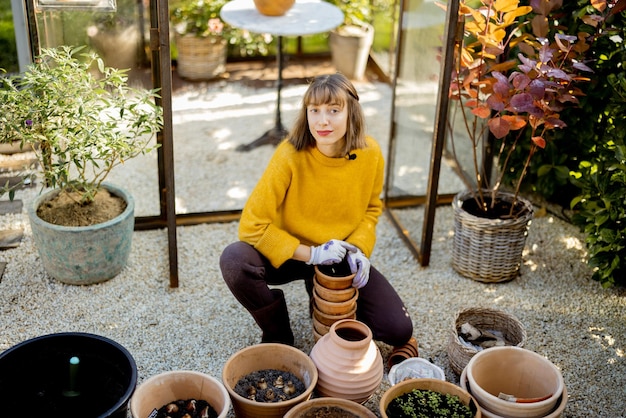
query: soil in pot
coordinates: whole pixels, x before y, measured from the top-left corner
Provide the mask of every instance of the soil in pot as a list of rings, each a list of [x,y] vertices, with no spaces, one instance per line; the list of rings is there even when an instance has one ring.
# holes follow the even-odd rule
[[[341,277],[350,276],[352,273],[350,267],[348,263],[347,258],[345,258],[339,263],[327,265],[317,265],[320,272],[328,276],[335,277]]]
[[[240,379],[234,387],[234,391],[242,397],[259,402],[279,402],[294,398],[305,392],[306,387],[302,381],[291,372],[273,369],[262,369],[248,374]]]
[[[56,197],[45,202],[37,209],[37,214],[40,218],[48,223],[65,226],[87,226],[105,222],[114,218],[124,212],[127,203],[120,197],[112,195],[107,189],[100,189],[96,195],[93,203],[86,205],[80,203],[81,194],[75,192],[69,193],[61,193]]]
[[[217,412],[213,409],[209,403],[203,400],[188,399],[186,400],[179,400],[167,404],[159,408],[156,415],[151,414],[149,418],[217,418],[218,416]]]
[[[475,415],[468,406],[463,403],[458,396],[451,395],[423,389],[413,389],[413,390],[395,398],[390,402],[387,408],[386,413],[389,418],[471,418]]]
[[[352,413],[341,408],[333,406],[324,406],[308,411],[298,418],[359,418],[359,416]]]
[[[497,198],[492,208],[492,201],[490,197],[484,195],[484,198],[487,210],[482,209],[476,199],[470,198],[466,200],[462,203],[462,209],[474,216],[489,219],[505,219],[521,217],[526,213],[527,208],[521,201],[516,201],[513,210],[511,211],[512,202],[507,201]]]

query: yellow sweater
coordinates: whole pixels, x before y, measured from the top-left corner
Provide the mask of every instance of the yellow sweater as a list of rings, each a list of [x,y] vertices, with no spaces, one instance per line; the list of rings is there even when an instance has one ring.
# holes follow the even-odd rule
[[[313,147],[299,152],[288,141],[283,141],[277,148],[261,178],[252,192],[243,210],[239,226],[239,239],[252,245],[277,268],[292,257],[298,245],[319,245],[331,239],[344,240],[358,247],[367,257],[371,255],[376,241],[375,228],[382,210],[381,196],[384,173],[384,160],[379,146],[373,138],[367,137],[367,148],[352,151],[358,158],[351,160],[344,158],[329,158]]]

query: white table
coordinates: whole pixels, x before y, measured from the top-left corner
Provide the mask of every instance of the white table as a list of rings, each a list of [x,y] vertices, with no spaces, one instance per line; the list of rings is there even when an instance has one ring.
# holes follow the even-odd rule
[[[329,3],[318,0],[297,0],[285,15],[275,17],[262,15],[255,7],[253,0],[233,0],[222,7],[220,15],[222,19],[230,25],[256,33],[267,33],[277,36],[277,62],[278,66],[277,99],[275,126],[251,143],[238,146],[237,151],[248,151],[258,146],[266,144],[278,144],[288,133],[281,123],[280,99],[281,99],[283,61],[282,36],[300,36],[326,32],[340,25],[345,19],[340,9]]]

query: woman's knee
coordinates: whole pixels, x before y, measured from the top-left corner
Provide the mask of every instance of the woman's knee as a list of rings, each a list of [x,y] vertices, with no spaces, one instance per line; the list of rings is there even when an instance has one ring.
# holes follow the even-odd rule
[[[259,253],[250,245],[244,242],[238,241],[227,246],[223,251],[220,257],[220,267],[223,278],[230,287],[237,285],[241,281],[251,278],[251,273],[260,271],[262,264]]]

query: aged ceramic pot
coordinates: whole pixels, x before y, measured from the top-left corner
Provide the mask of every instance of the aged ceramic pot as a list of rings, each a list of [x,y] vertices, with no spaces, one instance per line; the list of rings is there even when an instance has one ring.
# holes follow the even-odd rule
[[[328,410],[334,408],[340,411],[353,414],[361,418],[376,418],[376,415],[364,406],[349,400],[339,398],[324,397],[308,400],[298,405],[289,411],[284,418],[299,418],[305,416],[319,416],[330,416]]]
[[[379,386],[382,380],[384,367],[380,351],[372,339],[372,333],[368,326],[358,320],[346,319],[334,323],[327,334],[321,337],[313,347],[310,356],[317,367],[319,376],[316,391],[320,396],[334,397],[351,400],[360,403],[366,402]]]
[[[178,370],[165,372],[151,377],[140,384],[130,401],[130,409],[133,418],[147,418],[154,411],[169,403],[181,400],[193,399],[206,401],[217,413],[219,418],[226,418],[231,405],[229,395],[223,384],[213,377],[197,371]]]
[[[288,345],[275,343],[264,343],[247,347],[233,354],[225,363],[222,374],[222,380],[230,396],[235,414],[239,418],[281,418],[294,406],[310,398],[318,381],[318,371],[311,358],[301,351]],[[307,386],[305,391],[294,398],[278,402],[257,402],[246,398],[238,394],[234,389],[238,381],[251,373],[268,369],[272,369],[291,372]]]

